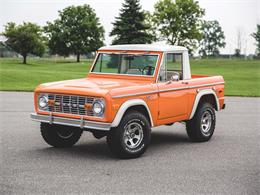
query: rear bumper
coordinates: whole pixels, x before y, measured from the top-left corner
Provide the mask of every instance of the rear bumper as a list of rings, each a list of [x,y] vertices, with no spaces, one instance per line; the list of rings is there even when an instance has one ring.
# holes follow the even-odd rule
[[[83,119],[83,117],[80,119],[74,119],[59,117],[54,116],[50,115],[40,115],[35,113],[31,113],[30,116],[33,121],[42,122],[44,123],[57,124],[68,126],[78,127],[84,129],[84,128],[89,129],[98,130],[109,131],[111,127],[111,123],[107,123],[90,121]]]

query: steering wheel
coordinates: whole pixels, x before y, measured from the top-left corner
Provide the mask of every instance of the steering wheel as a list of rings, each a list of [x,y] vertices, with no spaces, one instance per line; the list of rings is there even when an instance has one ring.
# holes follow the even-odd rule
[[[143,75],[146,69],[147,69],[147,71],[146,75],[152,75],[152,72],[156,69],[152,66],[146,65],[148,66],[146,66],[142,69],[142,73]]]

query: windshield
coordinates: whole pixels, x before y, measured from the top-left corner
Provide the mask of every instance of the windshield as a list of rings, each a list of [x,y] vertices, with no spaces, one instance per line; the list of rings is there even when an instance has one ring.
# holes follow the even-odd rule
[[[153,76],[154,74],[157,62],[158,55],[142,54],[124,54],[104,53],[100,53],[92,70],[92,72],[97,73],[102,73],[119,74],[138,75]]]

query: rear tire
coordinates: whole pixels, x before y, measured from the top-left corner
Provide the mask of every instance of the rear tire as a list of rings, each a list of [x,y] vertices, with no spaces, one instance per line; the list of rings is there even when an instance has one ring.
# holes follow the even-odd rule
[[[54,147],[60,147],[58,148],[65,147],[70,147],[74,145],[80,138],[82,133],[82,130],[78,128],[66,126],[49,124],[47,123],[41,123],[40,127],[42,136],[45,141],[45,142]]]
[[[150,142],[151,138],[151,129],[150,124],[146,117],[143,114],[136,111],[131,111],[126,114],[122,119],[118,127],[111,129],[107,137],[107,142],[111,152],[120,158],[127,159],[132,158],[136,158],[142,155],[146,150]]]
[[[186,130],[189,137],[191,141],[198,142],[204,142],[210,140],[214,132],[215,128],[216,120],[215,111],[212,105],[206,102],[203,102],[198,105],[198,108],[193,118],[186,123]]]

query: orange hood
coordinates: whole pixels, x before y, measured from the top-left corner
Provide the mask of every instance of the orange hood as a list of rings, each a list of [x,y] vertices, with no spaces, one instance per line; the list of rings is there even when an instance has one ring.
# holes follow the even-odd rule
[[[134,90],[136,92],[141,90],[145,90],[146,91],[150,89],[151,91],[151,81],[146,81],[145,83],[142,79],[141,81],[135,80],[118,79],[104,78],[97,78],[89,77],[91,78],[87,78],[72,80],[60,81],[56,82],[46,83],[39,85],[35,90],[35,92],[50,93],[73,94],[78,95],[101,96],[105,96],[109,94],[112,95],[124,94]]]

